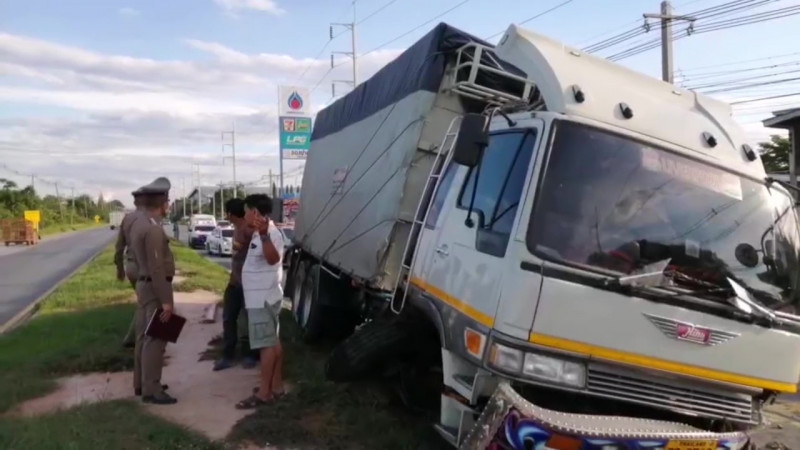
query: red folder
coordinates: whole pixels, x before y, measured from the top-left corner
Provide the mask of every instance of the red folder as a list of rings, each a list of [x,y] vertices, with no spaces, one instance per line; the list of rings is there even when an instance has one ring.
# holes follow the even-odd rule
[[[158,339],[174,343],[176,342],[186,322],[185,318],[174,313],[170,316],[169,320],[165,322],[161,321],[159,317],[163,311],[163,308],[158,308],[151,317],[145,331],[145,335]]]

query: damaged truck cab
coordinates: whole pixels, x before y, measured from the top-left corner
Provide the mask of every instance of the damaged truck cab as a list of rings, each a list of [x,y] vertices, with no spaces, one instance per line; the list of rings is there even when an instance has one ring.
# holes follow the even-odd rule
[[[330,163],[333,195],[316,198],[317,180],[304,181],[298,225],[299,246],[293,257],[288,286],[299,324],[310,333],[324,320],[320,307],[349,311],[382,302],[396,314],[411,314],[428,321],[439,337],[443,386],[438,432],[454,445],[465,448],[608,448],[735,449],[748,445],[748,431],[762,424],[761,407],[779,393],[795,393],[800,371],[800,318],[783,310],[797,303],[800,239],[794,199],[784,186],[767,178],[757,154],[749,147],[725,104],[637,73],[512,25],[495,48],[475,41],[460,44],[448,61],[441,84],[425,107],[407,115],[422,118],[411,150],[396,153],[395,167],[387,160],[404,125],[398,122],[383,140],[368,163]],[[315,237],[312,229],[335,213],[331,203],[340,202],[372,171],[378,179],[342,217],[322,225],[335,236]],[[385,214],[365,193],[381,192],[401,172],[395,194],[384,199],[399,206]],[[372,249],[342,254],[340,247],[382,228],[387,232],[374,240]],[[314,146],[305,173],[322,168],[316,152],[335,151],[337,145]],[[505,77],[511,90],[491,81]],[[365,116],[354,124],[379,120]],[[425,145],[438,134],[438,145]],[[354,227],[362,215],[370,220]]]

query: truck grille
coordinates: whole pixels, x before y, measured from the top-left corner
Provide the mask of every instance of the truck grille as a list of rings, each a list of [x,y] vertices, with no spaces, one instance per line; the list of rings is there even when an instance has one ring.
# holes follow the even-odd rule
[[[587,389],[589,393],[691,415],[713,418],[723,418],[738,422],[755,424],[759,420],[753,410],[753,399],[750,395],[708,390],[697,390],[669,380],[657,380],[645,378],[629,372],[622,373],[602,367],[590,366],[587,375]]]

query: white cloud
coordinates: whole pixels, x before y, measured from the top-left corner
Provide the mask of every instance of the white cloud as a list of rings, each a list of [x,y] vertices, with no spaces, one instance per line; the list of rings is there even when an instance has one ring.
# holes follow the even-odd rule
[[[231,179],[231,166],[222,166],[220,133],[236,123],[237,173],[240,181],[259,179],[271,169],[277,173],[277,147],[276,85],[284,83],[314,84],[329,71],[328,61],[266,53],[248,54],[219,43],[187,38],[184,44],[197,51],[196,59],[163,60],[102,53],[39,39],[0,32],[0,160],[19,171],[75,184],[77,190],[109,193],[119,198],[128,198],[131,190],[161,174],[190,180],[191,161],[207,162],[203,182],[214,184]],[[395,49],[370,54],[360,60],[361,77],[369,76],[399,54]],[[328,83],[322,83],[312,99],[315,111],[327,102],[329,95]],[[345,65],[328,74],[329,79],[349,77],[349,68]],[[38,114],[53,108],[67,114]],[[303,80],[296,79],[304,70],[307,74]]]
[[[214,0],[216,4],[223,8],[229,13],[234,14],[238,11],[245,10],[252,10],[269,13],[275,15],[281,15],[285,13],[285,10],[279,7],[276,1],[272,0]]]
[[[124,17],[137,17],[141,15],[140,11],[130,7],[123,7],[118,10],[119,15],[123,16]]]

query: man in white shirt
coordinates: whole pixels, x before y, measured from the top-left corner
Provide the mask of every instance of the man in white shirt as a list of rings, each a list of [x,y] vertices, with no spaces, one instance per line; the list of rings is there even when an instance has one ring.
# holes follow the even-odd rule
[[[283,350],[279,340],[279,315],[281,310],[283,295],[281,284],[282,272],[283,236],[269,217],[272,211],[272,201],[267,195],[255,194],[245,198],[245,220],[255,231],[251,239],[242,271],[242,284],[246,306],[248,313],[250,349],[260,351],[260,385],[251,396],[235,405],[239,409],[250,409],[270,403],[284,395],[282,371],[283,359]]]

